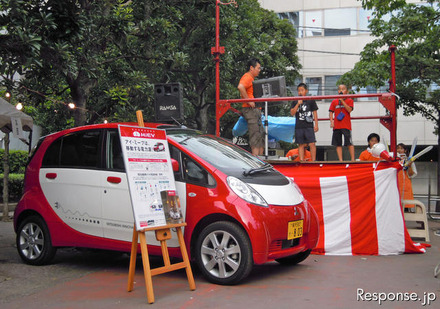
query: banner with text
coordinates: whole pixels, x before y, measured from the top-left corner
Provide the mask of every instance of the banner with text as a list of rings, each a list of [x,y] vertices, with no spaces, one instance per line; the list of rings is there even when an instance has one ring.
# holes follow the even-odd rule
[[[166,132],[164,130],[141,127],[127,126],[119,125],[119,132],[131,199],[136,228],[138,231],[146,228],[167,225],[161,197],[161,191],[168,190],[175,190],[174,176],[166,136]]]

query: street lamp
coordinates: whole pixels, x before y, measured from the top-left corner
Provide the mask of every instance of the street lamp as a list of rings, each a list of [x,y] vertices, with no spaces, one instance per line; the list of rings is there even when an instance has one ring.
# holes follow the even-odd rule
[[[5,97],[8,102],[10,101],[12,95],[10,91],[8,89],[5,93]]]

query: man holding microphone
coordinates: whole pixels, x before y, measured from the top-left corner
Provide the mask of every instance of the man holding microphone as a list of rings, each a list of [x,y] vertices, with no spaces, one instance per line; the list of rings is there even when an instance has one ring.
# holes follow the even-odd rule
[[[352,130],[351,123],[350,113],[353,111],[354,103],[352,99],[349,98],[345,99],[337,99],[333,100],[331,104],[329,109],[330,127],[333,128],[332,143],[333,146],[336,146],[336,150],[339,161],[343,161],[342,142],[342,137],[344,137],[344,145],[348,147],[349,152],[351,159],[351,161],[355,161],[354,148],[352,140],[352,136],[351,131]],[[342,84],[338,86],[338,94],[343,95],[348,94],[348,90],[346,85]]]

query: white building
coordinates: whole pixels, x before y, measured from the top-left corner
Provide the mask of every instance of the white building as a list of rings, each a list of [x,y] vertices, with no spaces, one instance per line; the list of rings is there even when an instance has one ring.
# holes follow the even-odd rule
[[[355,63],[359,61],[361,52],[366,44],[373,40],[368,29],[369,21],[372,15],[372,11],[363,9],[360,1],[354,0],[259,0],[262,7],[276,12],[281,18],[288,19],[297,28],[298,54],[302,68],[300,72],[312,95],[331,95],[337,94],[336,82],[341,75],[354,68]],[[408,117],[403,116],[402,110],[398,110],[398,117],[397,142],[411,145],[414,138],[418,137],[418,145],[437,145],[437,137],[434,133],[434,124],[429,122],[420,115]],[[379,119],[352,120],[352,127],[353,141],[356,147],[356,156],[366,148],[368,135],[373,132],[377,133],[389,141],[389,131],[379,123]],[[374,98],[356,100],[352,117],[379,116],[385,115],[385,108]],[[336,160],[335,151],[330,147],[332,132],[328,121],[322,121],[318,124],[320,129],[317,135],[317,147],[324,149],[324,160]],[[433,179],[432,189],[436,188],[436,168],[418,163],[420,180],[429,178]],[[328,109],[330,102],[318,102],[319,109],[318,118],[328,118]],[[386,92],[386,88],[378,89],[363,88],[360,93]],[[427,188],[420,186],[420,191],[426,192]],[[346,151],[344,146],[344,157],[348,159]],[[420,1],[408,1],[416,3]]]

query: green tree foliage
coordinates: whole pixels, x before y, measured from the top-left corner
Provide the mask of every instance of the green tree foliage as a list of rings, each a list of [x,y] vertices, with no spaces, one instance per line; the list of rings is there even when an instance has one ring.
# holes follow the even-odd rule
[[[25,169],[28,159],[28,155],[30,154],[26,151],[16,150],[11,150],[9,153],[9,159],[10,165],[9,163],[10,172],[12,173],[21,174],[19,173],[24,174]],[[0,149],[0,161],[3,160],[4,150],[5,149]],[[0,167],[0,173],[2,174],[4,173],[3,166],[2,164]]]
[[[215,45],[215,0],[189,0],[183,1],[107,0],[103,1],[71,0],[0,0],[0,73],[4,78],[4,86],[14,90],[14,96],[28,106],[25,112],[33,115],[37,123],[46,129],[45,133],[76,125],[99,122],[106,118],[111,121],[135,121],[135,110],[143,109],[145,121],[154,120],[154,83],[180,82],[183,87],[186,125],[214,132],[215,84],[214,65],[211,47]],[[246,70],[245,63],[250,56],[260,57],[264,67],[262,77],[285,75],[288,82],[293,82],[299,68],[294,28],[286,21],[279,20],[275,13],[260,8],[257,0],[238,0],[238,7],[221,5],[221,45],[227,47],[221,63],[221,98],[238,98],[236,87],[241,76]],[[221,124],[230,130],[231,124],[237,117],[229,114]],[[65,105],[73,101],[77,108],[70,111]],[[19,73],[22,77],[19,82],[13,80],[13,75]]]
[[[23,151],[17,150],[15,151],[13,150],[9,152],[9,162],[8,185],[8,202],[17,202],[21,196],[23,191],[24,179],[24,173],[25,169],[28,159],[28,151]],[[3,202],[3,181],[0,181],[0,202]],[[0,179],[4,180],[4,175],[3,164],[0,164]],[[0,149],[0,162],[3,162],[4,149]]]
[[[264,78],[285,75],[287,85],[292,85],[297,77],[300,67],[297,49],[296,33],[289,21],[279,19],[275,13],[259,8],[258,1],[238,1],[238,8],[231,6],[221,7],[220,44],[226,48],[226,53],[221,57],[220,98],[224,99],[239,98],[237,87],[240,77],[250,68],[246,67],[248,59],[252,57],[258,57],[262,64],[262,69],[259,78]],[[230,136],[230,131],[238,116],[228,113],[222,119],[222,135]],[[277,105],[270,108],[270,115],[289,115],[290,107]],[[212,82],[210,98],[214,98],[214,83]],[[213,38],[211,38],[212,46],[214,46]]]
[[[399,107],[402,107],[405,115],[412,115],[419,113],[428,120],[436,124],[436,132],[439,138],[438,143],[440,145],[440,136],[438,130],[440,123],[440,64],[440,9],[438,0],[423,1],[422,5],[409,4],[402,0],[362,0],[363,7],[376,10],[369,27],[375,39],[370,43],[366,45],[361,55],[361,60],[356,64],[354,69],[341,77],[342,82],[360,86],[373,85],[377,87],[382,86],[384,82],[390,79],[390,64],[388,47],[394,44],[397,48],[396,55],[396,92],[400,98],[397,102]],[[440,148],[439,146],[438,161],[440,163]]]
[[[404,108],[405,115],[412,115],[419,113],[436,124],[438,130],[439,120],[439,108],[440,90],[432,90],[432,86],[440,85],[439,55],[440,43],[438,39],[440,32],[440,13],[438,1],[427,1],[426,5],[420,5],[408,4],[404,1],[364,1],[363,5],[367,8],[373,8],[377,10],[370,24],[370,28],[376,39],[366,45],[361,55],[361,60],[356,64],[354,69],[343,76],[341,80],[347,83],[360,86],[373,85],[377,87],[383,86],[386,81],[390,79],[390,64],[388,47],[392,45],[397,46],[396,57],[396,68],[397,94],[401,97],[397,104]]]
[[[18,202],[21,197],[23,193],[24,175],[24,174],[20,173],[22,174],[9,174],[8,179],[8,201],[13,203]],[[1,181],[0,184],[0,202],[2,203],[4,202],[3,197],[3,181]],[[0,178],[2,179],[4,178],[4,174],[0,172]]]

